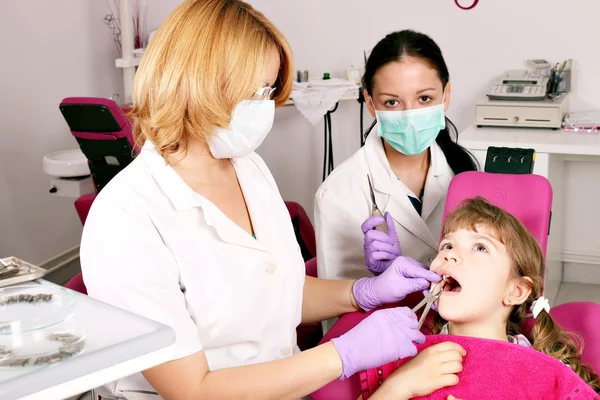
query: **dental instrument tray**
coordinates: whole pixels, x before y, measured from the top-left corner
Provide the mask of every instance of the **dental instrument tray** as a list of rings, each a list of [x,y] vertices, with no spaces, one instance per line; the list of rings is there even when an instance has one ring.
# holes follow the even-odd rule
[[[40,278],[44,276],[46,272],[46,270],[13,257],[0,259],[0,288],[21,283],[32,281]]]
[[[31,284],[0,288],[0,369],[12,368],[35,367],[56,363],[80,354],[85,349],[85,330],[82,323],[75,317],[76,305],[76,295],[71,291],[60,286]]]

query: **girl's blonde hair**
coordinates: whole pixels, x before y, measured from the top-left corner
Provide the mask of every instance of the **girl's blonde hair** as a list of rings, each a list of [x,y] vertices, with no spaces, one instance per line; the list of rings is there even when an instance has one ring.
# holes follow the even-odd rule
[[[481,197],[465,201],[453,212],[446,219],[442,231],[443,236],[461,229],[466,229],[474,231],[479,227],[485,227],[499,241],[505,246],[512,264],[512,277],[517,278],[529,277],[531,281],[525,279],[521,280],[530,286],[531,294],[525,303],[513,307],[507,325],[507,334],[512,335],[518,334],[532,304],[542,294],[545,265],[543,254],[536,240],[520,221],[509,213],[481,198]],[[533,348],[566,363],[597,392],[600,392],[600,383],[599,378],[589,366],[581,363],[581,350],[583,346],[583,340],[573,333],[567,333],[555,323],[549,313],[543,309],[535,320],[531,335]],[[445,322],[439,315],[433,328],[434,333],[439,333]],[[581,344],[580,348],[576,347],[574,339]]]
[[[262,14],[245,2],[238,0],[184,0],[167,18],[159,28],[147,48],[136,74],[133,91],[133,108],[129,115],[133,122],[133,134],[136,145],[141,146],[148,138],[164,158],[186,148],[191,139],[207,140],[216,127],[228,127],[233,109],[243,99],[251,99],[257,90],[264,86],[264,76],[269,62],[273,56],[278,54],[280,61],[280,69],[273,98],[277,106],[283,105],[291,92],[293,77],[292,55],[289,45],[278,29]]]

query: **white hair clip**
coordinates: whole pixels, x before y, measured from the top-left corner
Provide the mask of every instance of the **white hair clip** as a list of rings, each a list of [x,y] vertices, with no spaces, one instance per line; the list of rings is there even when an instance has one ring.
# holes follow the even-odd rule
[[[533,318],[536,319],[539,314],[542,310],[545,310],[548,314],[550,311],[550,307],[548,299],[542,296],[540,296],[537,300],[532,303],[532,307],[531,307]]]

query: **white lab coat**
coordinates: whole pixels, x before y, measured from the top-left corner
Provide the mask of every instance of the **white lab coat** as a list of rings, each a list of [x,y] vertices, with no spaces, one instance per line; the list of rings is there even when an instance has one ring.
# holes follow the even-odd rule
[[[442,151],[435,142],[431,147],[431,164],[427,175],[422,202],[422,216],[418,214],[408,197],[411,192],[394,174],[385,155],[381,137],[376,134],[376,127],[368,137],[364,146],[346,161],[335,169],[317,191],[315,199],[315,222],[316,228],[318,271],[319,277],[329,279],[354,279],[373,275],[364,267],[364,245],[361,224],[371,215],[371,200],[367,175],[369,174],[373,183],[376,201],[382,212],[389,211],[394,219],[403,255],[413,258],[428,265],[437,251],[447,190],[453,174]]]
[[[232,161],[246,200],[256,235],[255,239],[225,216],[215,205],[192,190],[162,158],[150,144],[146,144],[139,156],[104,188],[94,202],[85,225],[81,245],[81,265],[89,296],[168,325],[174,329],[176,337],[173,359],[183,358],[204,349],[210,370],[265,362],[287,357],[299,351],[296,342],[296,327],[300,324],[305,267],[287,210],[273,178],[263,160],[255,154]],[[155,391],[140,373],[108,385],[113,393],[131,399],[159,399],[156,395],[143,393]]]

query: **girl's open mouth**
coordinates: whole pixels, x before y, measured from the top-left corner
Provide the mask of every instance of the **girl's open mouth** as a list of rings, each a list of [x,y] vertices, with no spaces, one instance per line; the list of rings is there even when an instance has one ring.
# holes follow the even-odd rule
[[[456,293],[461,292],[462,288],[459,282],[455,279],[447,275],[445,275],[443,279],[444,279],[445,283],[444,289],[444,293],[448,292],[452,292]]]

